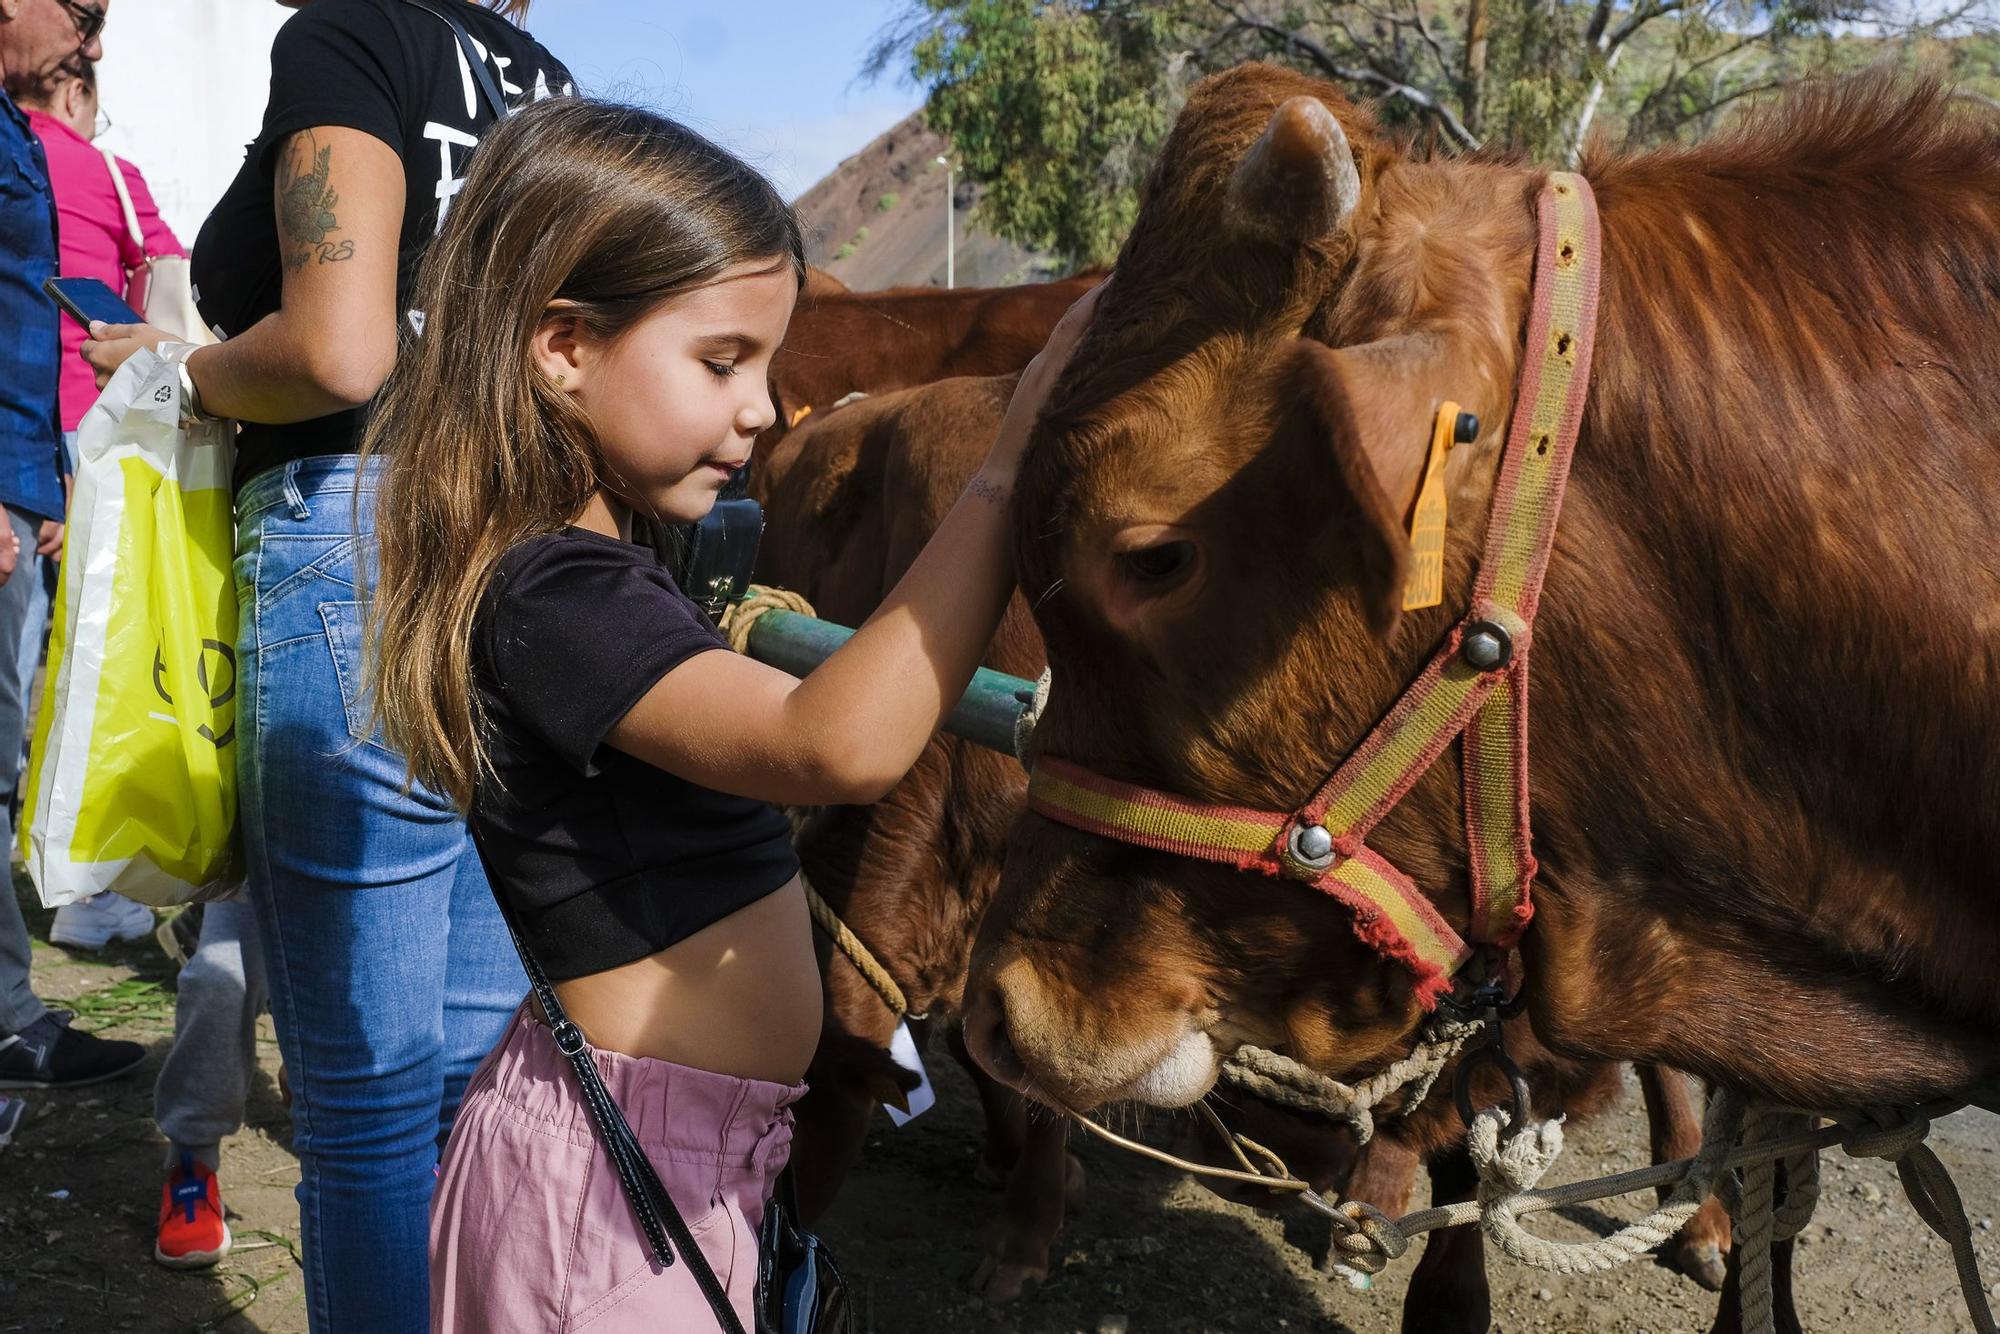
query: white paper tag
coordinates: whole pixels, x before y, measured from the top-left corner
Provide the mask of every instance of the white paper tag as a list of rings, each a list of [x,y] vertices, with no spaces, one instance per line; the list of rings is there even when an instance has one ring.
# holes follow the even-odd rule
[[[890,1055],[897,1065],[918,1075],[920,1083],[907,1094],[908,1112],[904,1112],[885,1103],[884,1108],[894,1125],[900,1128],[930,1109],[935,1103],[935,1093],[923,1065],[912,1035],[906,1023],[899,1023],[890,1045]]]

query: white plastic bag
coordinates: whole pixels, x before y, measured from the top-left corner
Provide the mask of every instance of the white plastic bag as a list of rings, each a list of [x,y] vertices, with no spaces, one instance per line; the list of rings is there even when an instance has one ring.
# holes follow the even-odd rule
[[[181,426],[178,357],[193,349],[173,344],[162,354],[143,349],[120,368],[79,427],[75,478],[44,687],[24,795],[18,843],[45,906],[59,906],[108,889],[156,907],[227,894],[241,880],[236,840],[235,655],[237,608],[233,584],[232,422]]]

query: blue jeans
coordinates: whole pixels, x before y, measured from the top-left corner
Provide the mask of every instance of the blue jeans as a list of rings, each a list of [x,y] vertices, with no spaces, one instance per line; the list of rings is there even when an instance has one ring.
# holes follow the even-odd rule
[[[266,957],[271,1007],[291,1082],[308,1312],[313,1331],[415,1334],[428,1328],[427,1218],[437,1159],[466,1083],[528,988],[462,819],[447,801],[421,787],[404,792],[404,761],[370,733],[361,677],[363,589],[356,557],[372,570],[375,471],[363,472],[352,455],[305,459],[258,475],[238,495],[240,817],[245,839],[247,883]]]

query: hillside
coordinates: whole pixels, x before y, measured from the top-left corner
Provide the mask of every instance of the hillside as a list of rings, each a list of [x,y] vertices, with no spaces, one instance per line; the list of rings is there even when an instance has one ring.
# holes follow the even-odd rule
[[[875,139],[794,201],[806,231],[809,258],[853,288],[867,290],[902,285],[944,285],[946,272],[945,216],[946,172],[934,159],[947,150],[948,141],[925,125],[920,110]],[[1058,275],[1054,262],[972,226],[969,214],[979,198],[979,188],[960,177],[955,180],[957,241],[956,278],[958,286],[1006,285]]]

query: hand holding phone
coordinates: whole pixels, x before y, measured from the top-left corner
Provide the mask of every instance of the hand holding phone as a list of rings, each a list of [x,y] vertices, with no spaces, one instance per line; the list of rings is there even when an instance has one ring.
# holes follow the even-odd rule
[[[64,312],[87,330],[93,320],[116,325],[144,324],[144,318],[103,282],[95,278],[55,277],[44,282],[44,290]]]
[[[97,387],[102,389],[122,363],[141,347],[157,347],[163,342],[180,341],[174,334],[147,326],[144,318],[103,282],[89,278],[53,278],[44,283],[44,289],[66,314],[83,326],[89,336],[81,349],[82,358],[95,370]]]

